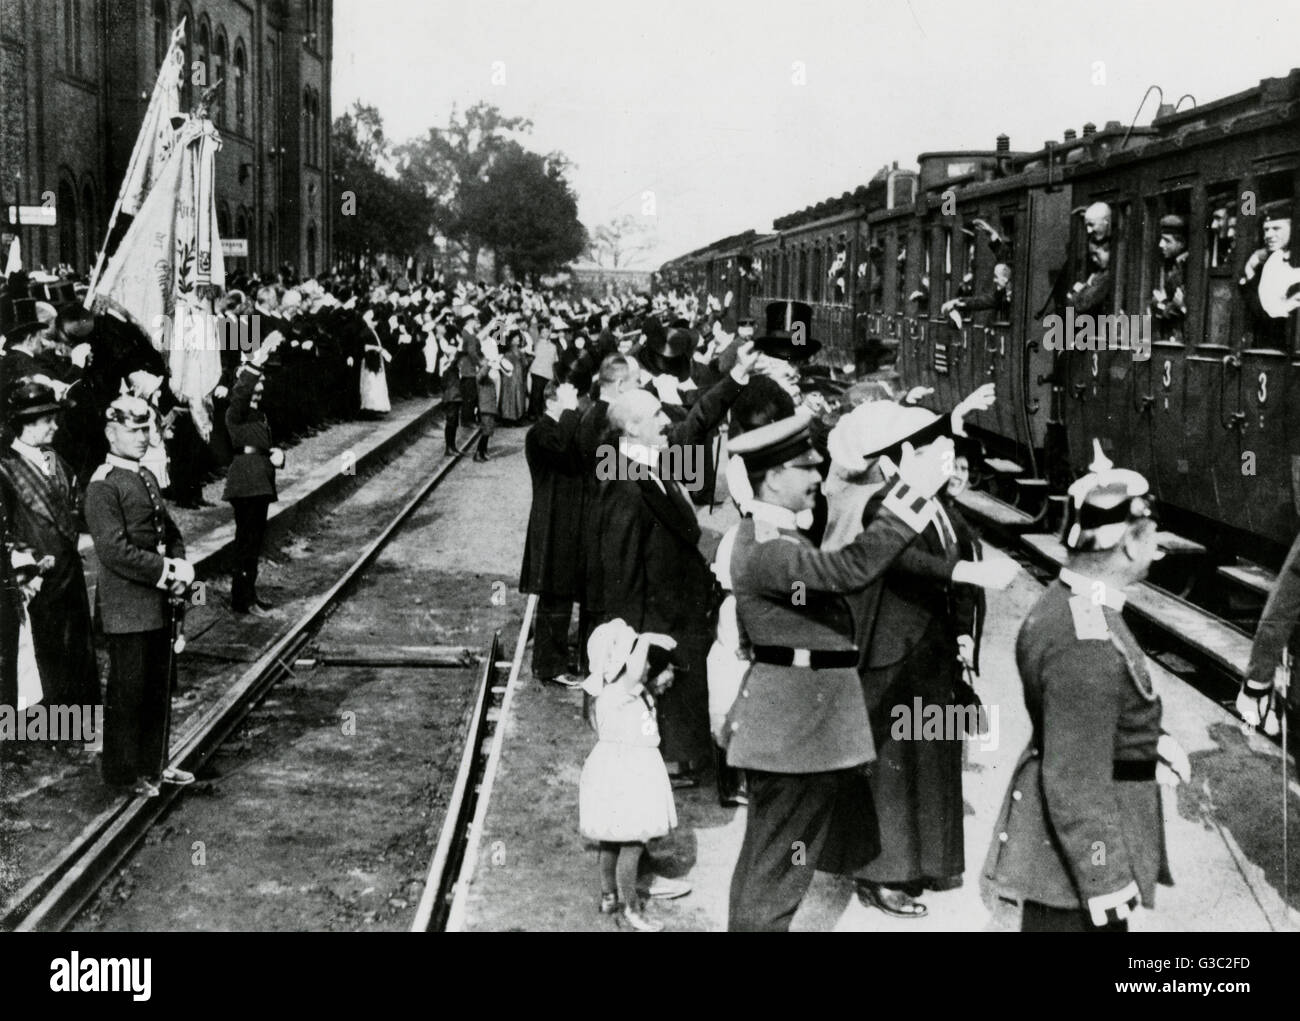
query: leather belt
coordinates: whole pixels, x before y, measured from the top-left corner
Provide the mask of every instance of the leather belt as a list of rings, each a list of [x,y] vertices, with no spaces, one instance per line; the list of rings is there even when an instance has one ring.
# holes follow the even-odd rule
[[[856,667],[859,659],[858,650],[812,650],[775,646],[755,645],[753,649],[753,659],[757,662],[779,666],[790,666],[817,669]]]
[[[246,455],[257,455],[257,454],[269,456],[269,450],[254,446],[246,446],[243,447],[243,453]]]
[[[1156,760],[1114,760],[1113,765],[1113,780],[1120,782],[1146,781],[1155,779],[1157,764]]]

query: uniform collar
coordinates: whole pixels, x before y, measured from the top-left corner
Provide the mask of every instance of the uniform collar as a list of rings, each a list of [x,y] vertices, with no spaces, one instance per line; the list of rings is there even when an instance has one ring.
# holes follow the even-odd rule
[[[120,468],[139,475],[141,468],[140,462],[121,457],[110,452],[106,457],[105,463],[113,467]]]
[[[795,531],[799,530],[798,514],[787,508],[756,500],[747,503],[746,508],[756,522],[765,522],[787,530]]]
[[[1061,581],[1077,596],[1085,596],[1117,611],[1121,611],[1126,601],[1125,593],[1119,588],[1091,578],[1067,568],[1062,568],[1059,576]]]

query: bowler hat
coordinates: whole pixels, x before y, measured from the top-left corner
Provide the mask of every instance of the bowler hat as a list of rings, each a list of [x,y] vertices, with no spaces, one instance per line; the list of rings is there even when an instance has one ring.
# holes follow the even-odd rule
[[[688,330],[672,329],[665,332],[648,333],[637,357],[653,375],[670,374],[682,381],[689,377],[691,356],[695,348],[694,338]]]
[[[810,360],[820,349],[822,343],[812,337],[812,307],[806,303],[798,301],[779,301],[767,303],[765,310],[765,329],[763,335],[754,339],[755,346],[763,354],[793,362]]]

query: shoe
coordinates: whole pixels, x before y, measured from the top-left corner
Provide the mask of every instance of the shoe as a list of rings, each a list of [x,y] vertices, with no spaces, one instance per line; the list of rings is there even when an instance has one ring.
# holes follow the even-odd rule
[[[489,456],[487,454],[480,452],[475,452],[473,459],[474,462],[485,463],[489,460]]]
[[[890,916],[909,919],[919,919],[928,915],[928,908],[904,891],[860,881],[857,885],[857,894],[860,902],[869,907],[875,907]]]
[[[131,789],[131,793],[137,796],[149,798],[160,796],[160,789],[146,778],[143,777],[138,779]]]
[[[258,608],[265,611],[269,611],[275,609],[275,604],[267,601],[259,597],[254,599],[254,605]]]
[[[449,444],[445,446],[445,456],[452,457],[457,456],[462,452],[457,448]]]
[[[243,616],[249,616],[259,618],[267,618],[273,615],[257,603],[255,603],[245,608],[232,606],[232,610],[237,614]]]
[[[676,899],[692,893],[692,885],[683,880],[674,879],[653,873],[646,888],[647,896],[654,899]]]
[[[601,914],[608,915],[618,914],[621,908],[617,893],[602,893],[600,905],[599,909]]]
[[[662,923],[649,919],[643,914],[640,906],[625,905],[619,917],[620,925],[624,925],[635,931],[650,932],[661,932],[664,927]]]
[[[684,772],[670,775],[670,782],[672,789],[686,789],[695,788],[700,785],[698,774],[693,772]]]
[[[580,688],[583,682],[576,676],[568,674],[560,674],[553,677],[544,677],[539,679],[542,684],[547,684],[570,689]]]
[[[169,767],[163,771],[162,778],[162,782],[178,786],[185,786],[191,784],[195,781],[195,775],[188,771],[181,769]]]

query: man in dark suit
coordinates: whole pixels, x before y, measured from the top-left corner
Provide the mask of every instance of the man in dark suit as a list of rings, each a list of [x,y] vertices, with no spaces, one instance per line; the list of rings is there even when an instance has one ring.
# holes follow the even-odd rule
[[[86,585],[78,549],[80,494],[73,471],[51,447],[58,429],[59,407],[52,392],[42,384],[31,382],[19,385],[8,397],[9,424],[15,437],[8,449],[0,453],[0,502],[4,503],[12,534],[40,560],[50,559],[42,575],[42,587],[28,607],[38,668],[47,705],[95,706],[100,703],[99,679],[93,645]]]
[[[157,479],[140,462],[148,448],[151,411],[146,401],[130,396],[117,399],[108,407],[106,431],[110,451],[105,463],[92,475],[85,497],[85,515],[100,566],[96,589],[96,603],[109,644],[110,669],[104,718],[102,770],[106,783],[130,787],[133,795],[156,797],[160,781],[180,785],[194,782],[192,773],[167,767],[172,656],[170,596],[182,597],[194,580],[194,568],[185,558],[184,542],[165,506]]]
[[[225,420],[234,455],[227,474],[224,497],[233,506],[236,528],[234,547],[235,564],[231,584],[231,606],[236,613],[264,617],[270,604],[258,598],[256,590],[261,546],[265,532],[270,503],[277,499],[275,471],[285,463],[283,451],[273,446],[269,422],[260,405],[264,385],[263,370],[271,348],[263,346],[241,367],[231,391]]]
[[[532,669],[537,680],[573,688],[582,683],[569,672],[568,635],[574,601],[580,597],[583,485],[574,437],[579,424],[577,391],[573,386],[548,380],[544,389],[545,413],[528,431],[525,440],[525,454],[532,481],[532,500],[520,579],[520,592],[538,594]]]
[[[893,482],[883,494],[881,511],[851,544],[835,552],[819,552],[798,528],[797,515],[810,509],[821,480],[807,415],[802,413],[749,431],[736,438],[731,449],[743,459],[755,494],[750,516],[739,524],[729,563],[741,640],[754,660],[724,726],[728,764],[747,770],[750,799],[744,840],[731,884],[729,926],[732,931],[787,931],[815,870],[849,872],[867,862],[879,848],[870,791],[861,767],[875,758],[868,713],[856,669],[858,659],[849,607],[843,596],[870,586],[925,526],[933,495],[945,482],[943,441],[904,467],[904,479]]]
[[[663,467],[701,467],[707,459],[705,437],[720,421],[747,381],[758,354],[751,344],[741,352],[731,374],[700,397],[684,421],[672,426],[658,399],[641,389],[621,394],[609,407],[609,422],[620,441],[602,446],[596,467],[601,484],[599,524],[599,623],[621,617],[637,630],[669,634],[676,640],[674,685],[657,703],[665,762],[677,764],[684,782],[691,782],[691,766],[708,762],[714,752],[708,721],[706,660],[713,637],[713,578],[697,544],[701,535],[693,507],[678,478]]]
[[[1188,757],[1161,728],[1162,707],[1147,671],[1143,652],[1122,618],[1125,589],[1145,577],[1151,563],[1159,557],[1156,522],[1146,480],[1136,472],[1114,469],[1097,446],[1091,473],[1070,486],[1066,540],[1069,562],[1031,610],[1017,637],[1016,660],[1034,733],[1017,763],[994,832],[983,878],[1000,895],[1023,901],[1022,931],[1127,931],[1128,918],[1140,904],[1153,907],[1156,882],[1171,884],[1166,856],[1160,786],[1189,779]]]

